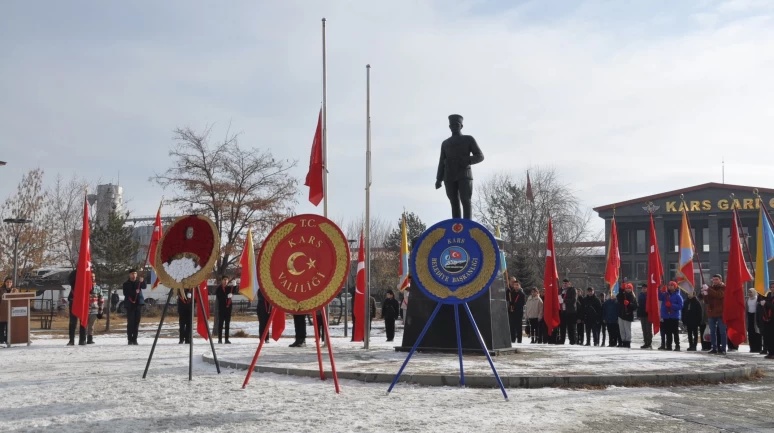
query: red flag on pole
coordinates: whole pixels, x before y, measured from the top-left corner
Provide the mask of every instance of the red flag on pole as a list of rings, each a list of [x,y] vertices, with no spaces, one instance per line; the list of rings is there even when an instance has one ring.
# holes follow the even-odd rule
[[[323,159],[322,136],[322,109],[318,117],[318,122],[313,142],[308,173],[304,184],[309,187],[309,201],[316,206],[323,200]]]
[[[745,303],[744,284],[753,279],[745,263],[741,247],[737,222],[738,220],[737,211],[734,209],[730,245],[724,302],[723,320],[727,327],[728,338],[733,344],[739,346],[745,339]]]
[[[550,337],[554,328],[558,327],[560,323],[559,312],[558,271],[557,270],[553,234],[552,219],[549,220],[547,240],[546,261],[544,277],[545,296],[544,303],[544,318],[548,331]]]
[[[75,286],[70,289],[74,291],[73,297],[72,314],[79,318],[82,327],[87,327],[88,323],[89,308],[88,304],[92,285],[92,272],[89,240],[90,236],[90,229],[88,216],[89,212],[88,200],[84,198],[83,230],[82,230],[78,261],[76,269],[76,279]]]
[[[359,244],[356,281],[356,289],[354,297],[353,310],[355,320],[353,324],[353,341],[363,341],[365,332],[365,319],[364,315],[365,305],[365,256],[363,236],[362,230]]]
[[[658,246],[653,218],[651,213],[650,218],[650,246],[648,260],[648,276],[646,300],[646,310],[648,317],[648,321],[652,323],[654,334],[659,332],[660,328],[660,313],[658,301],[658,292],[662,284],[663,267]]]
[[[285,321],[286,317],[284,311],[275,306],[272,308],[277,308],[277,312],[275,313],[271,323],[271,337],[276,341],[278,341],[285,329]]]
[[[195,305],[197,309],[197,333],[206,340],[208,340],[207,326],[206,323],[208,321],[210,313],[209,310],[209,298],[207,284],[207,280],[204,280],[200,285],[199,290],[195,290]],[[201,308],[198,306],[203,304],[205,315],[201,315]],[[201,297],[199,296],[199,292],[201,292]]]
[[[527,172],[527,177],[526,196],[527,200],[533,203],[534,203],[534,196],[530,179],[529,172]]]

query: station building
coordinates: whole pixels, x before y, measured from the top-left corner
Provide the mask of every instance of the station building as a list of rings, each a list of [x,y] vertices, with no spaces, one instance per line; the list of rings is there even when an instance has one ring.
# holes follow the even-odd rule
[[[696,255],[694,259],[695,279],[697,286],[701,284],[699,260],[705,281],[709,282],[711,275],[719,273],[726,277],[733,209],[737,209],[743,225],[740,229],[743,250],[750,272],[754,270],[758,224],[759,206],[765,206],[770,212],[774,212],[774,189],[713,183],[699,185],[611,204],[593,208],[605,222],[605,243],[609,243],[613,216],[615,215],[618,231],[621,260],[621,278],[637,284],[647,282],[647,266],[650,231],[649,206],[653,213],[656,235],[666,277],[675,280],[678,263],[679,238],[682,210],[686,210],[693,234]],[[774,262],[769,264],[770,275],[774,278]]]

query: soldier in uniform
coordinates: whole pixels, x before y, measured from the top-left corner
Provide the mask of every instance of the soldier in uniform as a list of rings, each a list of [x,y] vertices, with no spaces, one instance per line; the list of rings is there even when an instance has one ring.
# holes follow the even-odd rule
[[[440,157],[436,179],[435,188],[440,189],[442,181],[445,186],[447,196],[451,205],[453,218],[459,218],[472,219],[471,206],[471,201],[473,189],[473,181],[471,165],[479,163],[484,160],[484,156],[472,135],[461,135],[463,117],[457,114],[449,115],[449,127],[452,133],[451,137],[443,141],[441,148]],[[460,211],[460,202],[462,206],[462,215]]]
[[[129,279],[124,282],[122,288],[125,299],[124,304],[126,305],[127,319],[127,336],[129,345],[138,345],[137,340],[142,309],[144,305],[144,296],[142,292],[146,287],[143,277],[138,277],[136,269],[129,269]]]
[[[221,278],[221,283],[218,287],[216,293],[218,316],[218,343],[222,345],[223,328],[225,324],[225,344],[231,344],[229,340],[229,331],[232,312],[232,298],[233,294],[238,294],[238,289],[232,285],[228,285],[229,281],[228,277],[224,275]]]
[[[178,292],[177,297],[177,309],[179,317],[179,344],[190,344],[192,335],[191,321],[192,321],[192,289],[184,289],[184,293]]]
[[[294,315],[293,318],[294,318],[295,340],[289,347],[306,347],[305,341],[306,335],[306,315]]]

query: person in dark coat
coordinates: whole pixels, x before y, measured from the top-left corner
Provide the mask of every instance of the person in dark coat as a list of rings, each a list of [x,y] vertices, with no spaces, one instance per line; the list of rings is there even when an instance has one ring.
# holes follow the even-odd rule
[[[638,296],[638,301],[637,316],[640,321],[642,330],[644,343],[641,349],[652,349],[652,345],[653,329],[652,324],[649,320],[647,312],[647,292],[648,288],[647,284],[642,284],[640,293]]]
[[[394,294],[392,290],[387,290],[385,299],[382,306],[382,317],[385,323],[386,337],[386,342],[393,342],[395,331],[395,322],[399,314],[400,307],[397,301],[394,297]]]
[[[703,314],[703,307],[696,297],[694,293],[689,293],[683,306],[681,314],[683,324],[686,326],[687,330],[689,346],[687,351],[697,351],[697,346],[699,342],[699,328],[702,322]]]
[[[616,297],[609,297],[602,305],[602,315],[609,337],[609,342],[608,347],[616,347],[620,342],[620,333],[618,325],[618,302]]]
[[[177,294],[177,310],[179,317],[179,344],[191,344],[192,330],[191,324],[192,318],[192,293],[191,289],[184,289],[183,293],[179,292]]]
[[[515,277],[511,277],[510,282],[510,286],[507,291],[508,311],[509,324],[511,339],[511,343],[521,343],[523,332],[522,326],[525,301],[526,303],[526,298],[519,281],[517,281]]]
[[[599,337],[602,318],[602,304],[597,296],[595,296],[593,288],[589,287],[587,290],[587,294],[584,298],[584,316],[586,339],[586,346],[591,346],[592,337],[594,346],[599,346]]]
[[[756,317],[757,307],[760,307],[758,300],[758,293],[753,287],[748,290],[748,297],[745,302],[747,323],[747,338],[749,343],[750,353],[760,353],[762,346],[762,340],[759,328],[757,324]]]
[[[269,320],[271,312],[271,305],[265,298],[262,291],[258,290],[257,297],[257,315],[259,323],[259,335],[262,337],[269,324]],[[264,342],[269,343],[270,339],[268,333]]]
[[[86,328],[83,326],[78,326],[79,318],[73,314],[73,303],[75,288],[77,271],[73,269],[68,276],[68,280],[71,288],[67,298],[69,307],[69,340],[67,344],[69,346],[75,345],[74,341],[76,328],[79,328],[79,340],[78,345],[86,345],[87,342],[86,337]]]
[[[137,340],[139,327],[141,319],[141,314],[144,303],[145,305],[143,291],[146,287],[143,277],[138,277],[136,269],[129,269],[129,279],[124,282],[122,288],[125,299],[124,302],[127,315],[127,336],[129,345],[138,345]]]
[[[238,288],[232,285],[229,285],[229,278],[225,275],[221,277],[221,282],[216,291],[216,297],[218,316],[217,315],[218,323],[218,344],[223,344],[223,330],[225,325],[225,344],[231,344],[229,340],[230,330],[230,324],[233,307],[232,300],[233,295],[238,293]]]
[[[774,296],[772,291],[769,291],[764,300],[758,302],[763,308],[763,314],[762,318],[765,330],[764,335],[766,339],[764,345],[768,353],[765,359],[774,359]]]
[[[566,338],[569,338],[569,342],[572,346],[576,343],[577,317],[577,309],[576,305],[577,297],[577,292],[568,279],[564,279],[562,291],[559,296],[560,308],[560,329],[559,344],[563,345]]]
[[[585,329],[585,297],[581,289],[577,291],[576,309],[577,313],[576,320],[576,345],[583,345],[584,341]]]
[[[617,296],[618,304],[618,324],[620,336],[618,347],[630,348],[632,336],[631,331],[631,326],[634,319],[634,313],[637,309],[637,300],[633,293],[633,287],[632,283],[624,283]]]
[[[0,298],[5,294],[11,293],[15,293],[19,290],[13,287],[13,278],[7,276],[4,280],[2,287],[0,287]],[[3,320],[0,324],[0,344],[7,344],[9,338],[7,334],[7,322]],[[74,275],[72,281],[71,287],[75,286],[74,285]],[[71,341],[75,338],[71,337]]]

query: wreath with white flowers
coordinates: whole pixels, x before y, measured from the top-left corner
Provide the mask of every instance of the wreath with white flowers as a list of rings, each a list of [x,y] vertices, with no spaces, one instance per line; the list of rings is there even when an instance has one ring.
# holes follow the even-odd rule
[[[203,281],[207,279],[219,256],[219,249],[220,241],[217,229],[212,221],[204,215],[191,215],[178,218],[163,234],[156,250],[156,272],[161,283],[170,288],[179,289],[196,287]]]

